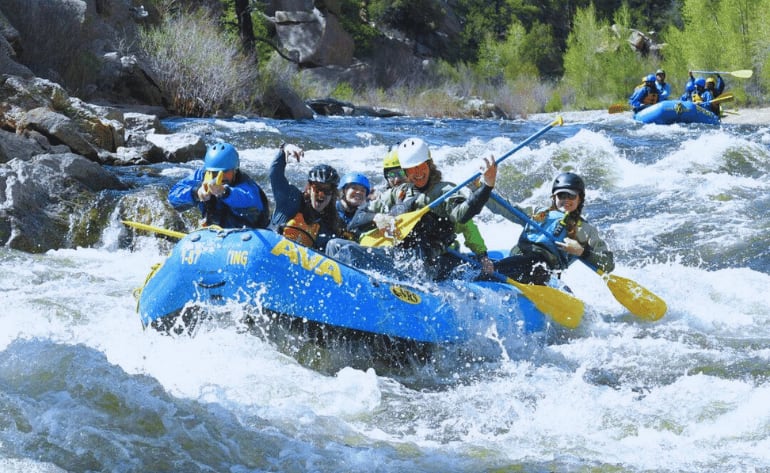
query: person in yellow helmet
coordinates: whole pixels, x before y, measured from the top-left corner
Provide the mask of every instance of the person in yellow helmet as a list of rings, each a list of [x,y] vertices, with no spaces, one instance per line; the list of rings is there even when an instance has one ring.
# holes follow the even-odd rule
[[[703,90],[699,92],[698,96],[694,97],[693,101],[719,115],[721,114],[720,104],[716,103],[712,104],[711,101],[719,96],[724,91],[725,85],[724,81],[718,73],[715,78],[711,76],[705,79],[705,86]]]
[[[485,272],[491,272],[493,269],[493,265],[487,254],[488,248],[478,227],[472,219],[464,223],[456,223],[455,228],[455,234],[463,234],[463,240],[465,245],[477,258],[482,265]],[[398,145],[389,149],[383,160],[383,174],[386,181],[386,190],[399,186],[408,182],[405,171],[402,169],[398,154]],[[452,246],[456,248],[460,245],[456,240]],[[474,190],[480,186],[480,183],[474,186]],[[369,230],[374,229],[373,224],[369,228]]]
[[[422,217],[419,222],[409,234],[393,248],[365,248],[349,243],[327,246],[327,254],[359,267],[392,273],[400,271],[411,276],[422,273],[434,280],[442,280],[448,278],[456,267],[462,264],[461,260],[447,251],[455,241],[456,234],[481,210],[488,199],[496,179],[496,162],[491,156],[485,160],[482,169],[482,185],[472,193],[461,191],[454,193]],[[434,164],[427,144],[421,138],[409,138],[398,145],[399,163],[405,172],[408,182],[386,190],[371,206],[366,223],[376,225],[379,232],[393,227],[397,215],[425,207],[453,188],[454,184],[443,181],[441,173]],[[493,265],[486,254],[486,245],[474,248],[484,271],[492,271]]]

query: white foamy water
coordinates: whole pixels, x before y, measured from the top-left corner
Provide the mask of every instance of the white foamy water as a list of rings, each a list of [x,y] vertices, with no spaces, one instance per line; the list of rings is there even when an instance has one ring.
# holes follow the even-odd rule
[[[527,355],[515,353],[481,366],[452,365],[454,382],[432,381],[430,366],[420,373],[417,385],[386,373],[345,368],[330,374],[308,368],[270,342],[238,330],[239,307],[230,307],[232,321],[189,338],[171,338],[141,328],[132,291],[142,285],[152,265],[163,260],[171,244],[147,235],[134,241],[131,249],[123,247],[118,215],[99,247],[56,250],[40,256],[0,249],[0,470],[23,472],[133,471],[238,472],[267,471],[391,472],[566,471],[758,472],[770,470],[770,310],[765,292],[770,283],[767,230],[770,226],[767,127],[744,125],[716,127],[638,125],[627,118],[577,115],[512,156],[501,167],[498,191],[513,202],[539,204],[548,196],[550,180],[559,169],[572,168],[588,178],[587,216],[602,229],[616,254],[618,275],[629,278],[667,300],[668,314],[656,323],[641,322],[616,301],[601,278],[577,262],[563,280],[587,306],[583,325]],[[291,179],[299,183],[311,165],[326,161],[342,170],[363,172],[381,183],[380,163],[388,146],[409,135],[423,136],[434,148],[434,158],[446,177],[458,182],[477,170],[479,155],[500,155],[548,123],[543,121],[498,122],[455,120],[316,120],[313,124],[249,119],[238,123],[195,121],[183,125],[240,144],[245,169],[264,176],[279,140],[301,143],[307,150],[304,162],[290,165]],[[489,247],[508,251],[522,228],[486,210],[477,219]],[[167,185],[192,169],[192,165],[165,166],[155,185]]]

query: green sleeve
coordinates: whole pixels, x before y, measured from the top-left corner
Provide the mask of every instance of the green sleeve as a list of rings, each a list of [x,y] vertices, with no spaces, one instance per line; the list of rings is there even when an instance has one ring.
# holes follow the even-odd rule
[[[487,247],[478,227],[472,219],[463,224],[456,223],[455,226],[456,233],[461,233],[464,238],[464,244],[475,254],[481,256],[487,254]]]

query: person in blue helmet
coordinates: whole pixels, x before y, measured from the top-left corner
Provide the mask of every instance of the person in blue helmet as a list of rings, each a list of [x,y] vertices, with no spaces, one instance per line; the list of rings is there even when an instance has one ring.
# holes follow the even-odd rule
[[[285,174],[287,162],[294,158],[298,163],[304,156],[304,151],[294,144],[282,144],[269,170],[269,176],[275,201],[275,207],[270,227],[288,239],[323,252],[330,239],[339,237],[344,233],[336,208],[336,204],[340,177],[335,168],[326,164],[315,165],[310,169],[304,189],[290,184]]]
[[[658,69],[655,74],[656,81],[656,85],[658,92],[658,101],[669,100],[671,92],[671,85],[666,82],[666,72],[662,69]]]
[[[703,84],[702,89],[697,91],[697,97],[693,96],[693,101],[697,103],[701,106],[708,109],[719,116],[721,113],[720,103],[710,103],[724,91],[725,85],[724,81],[718,73],[715,80],[714,76],[706,78],[702,83]]]
[[[341,178],[338,188],[340,192],[340,196],[336,204],[336,208],[342,225],[347,229],[351,239],[357,239],[357,232],[352,232],[347,227],[353,219],[358,209],[364,207],[368,202],[368,197],[371,191],[371,186],[368,178],[364,175],[360,173],[348,173]]]
[[[239,155],[234,146],[228,143],[217,143],[208,147],[203,165],[189,176],[179,181],[169,189],[168,201],[177,210],[184,211],[195,206],[199,207],[202,217],[201,226],[217,225],[224,228],[267,228],[270,220],[269,202],[263,190],[249,175],[241,170]]]
[[[554,237],[555,242],[544,235],[540,230],[529,224],[525,225],[517,244],[511,251],[511,255],[494,263],[495,270],[522,283],[546,285],[553,273],[557,275],[568,267],[578,259],[584,260],[608,273],[614,269],[614,257],[608,246],[600,236],[596,227],[583,218],[582,213],[585,202],[585,181],[578,175],[571,172],[565,172],[558,175],[552,183],[551,202],[549,207],[530,209],[531,218]]]
[[[659,98],[658,90],[655,84],[656,80],[655,75],[650,74],[642,78],[643,83],[637,87],[629,98],[629,103],[635,114],[645,108],[658,102]]]

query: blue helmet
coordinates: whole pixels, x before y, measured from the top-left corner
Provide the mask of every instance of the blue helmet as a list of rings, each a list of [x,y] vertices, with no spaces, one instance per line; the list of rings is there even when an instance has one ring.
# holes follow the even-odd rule
[[[365,175],[358,173],[348,173],[342,177],[338,187],[339,190],[343,190],[348,185],[353,184],[357,184],[365,188],[367,196],[370,193],[371,189],[370,183],[368,179]]]
[[[700,77],[695,80],[695,86],[705,88],[706,82],[706,80],[702,77]]]
[[[655,82],[656,80],[656,78],[654,74],[648,74],[644,79],[645,82]]]
[[[240,164],[239,155],[234,146],[228,143],[216,143],[208,148],[207,152],[204,158],[204,169],[211,171],[226,171],[236,169],[238,169]]]

